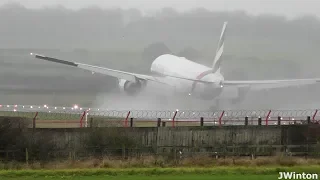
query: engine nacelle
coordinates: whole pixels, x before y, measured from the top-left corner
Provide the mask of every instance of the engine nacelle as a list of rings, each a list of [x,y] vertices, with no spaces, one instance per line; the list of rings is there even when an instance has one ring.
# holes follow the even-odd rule
[[[201,99],[206,100],[212,100],[216,98],[222,93],[223,89],[223,87],[217,86],[215,87],[210,87],[209,89],[209,87],[205,89],[206,90],[202,93],[201,93],[200,97],[201,95]]]
[[[140,80],[135,83],[133,82],[122,79],[119,79],[119,87],[120,91],[125,93],[131,96],[137,95],[137,94],[141,92],[146,85],[146,81]]]
[[[222,83],[216,83],[214,84],[207,85],[205,84],[199,84],[195,89],[194,95],[199,98],[203,100],[207,100],[210,101],[216,98],[221,94],[223,90],[223,86]]]

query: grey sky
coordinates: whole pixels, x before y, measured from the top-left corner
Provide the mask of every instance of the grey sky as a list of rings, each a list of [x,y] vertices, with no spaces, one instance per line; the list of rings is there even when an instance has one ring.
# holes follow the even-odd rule
[[[62,5],[68,8],[77,9],[89,6],[97,6],[105,8],[112,8],[116,7],[127,8],[137,8],[144,11],[148,12],[165,7],[171,7],[176,9],[180,11],[186,10],[198,7],[204,7],[211,10],[225,11],[240,10],[245,10],[250,14],[271,13],[280,15],[284,15],[290,18],[304,14],[311,14],[316,15],[320,18],[320,13],[319,9],[320,5],[320,0],[0,0],[0,5],[2,5],[11,2],[18,2],[25,6],[29,8],[39,8],[45,6]]]

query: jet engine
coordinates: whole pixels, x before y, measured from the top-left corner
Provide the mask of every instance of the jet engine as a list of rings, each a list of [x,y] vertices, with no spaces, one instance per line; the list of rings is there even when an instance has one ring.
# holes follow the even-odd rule
[[[146,81],[142,80],[138,80],[135,84],[135,82],[128,81],[123,79],[119,79],[119,85],[120,91],[126,93],[128,95],[132,96],[136,95],[141,92],[146,85]]]
[[[197,85],[193,93],[197,98],[204,100],[210,101],[216,98],[221,94],[223,90],[223,86],[221,82],[217,83],[211,84],[201,84]]]
[[[214,99],[218,97],[222,92],[223,88],[222,86],[218,85],[215,84],[215,85],[208,86],[204,88],[204,90],[201,94],[201,99],[205,100],[209,100],[209,101]]]

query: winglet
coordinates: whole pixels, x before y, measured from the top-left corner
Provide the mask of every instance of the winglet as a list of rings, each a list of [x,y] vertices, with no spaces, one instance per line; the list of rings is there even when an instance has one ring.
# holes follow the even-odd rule
[[[220,66],[222,59],[221,57],[223,53],[225,37],[226,30],[228,22],[224,22],[222,30],[219,41],[218,46],[216,52],[216,53],[212,67],[212,69],[213,73],[218,72],[216,71],[220,70]]]
[[[72,66],[73,66],[77,67],[78,65],[78,63],[64,60],[59,59],[45,56],[43,55],[32,53],[29,54],[35,57],[35,58],[44,60],[53,62],[67,65]]]
[[[36,57],[36,58],[39,57],[44,57],[46,56],[34,53],[30,53],[30,55]]]

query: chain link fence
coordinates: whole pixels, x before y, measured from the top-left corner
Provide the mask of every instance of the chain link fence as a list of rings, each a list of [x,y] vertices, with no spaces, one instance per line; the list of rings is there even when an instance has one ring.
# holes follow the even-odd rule
[[[42,128],[70,128],[93,127],[146,127],[169,126],[173,127],[178,126],[212,126],[235,125],[284,125],[295,124],[318,123],[320,113],[316,109],[304,110],[228,110],[206,111],[182,110],[116,110],[93,108],[87,108],[75,106],[73,107],[53,107],[46,105],[41,106],[37,105],[0,105],[0,116],[7,117],[16,117],[27,118],[33,120],[33,127]]]

